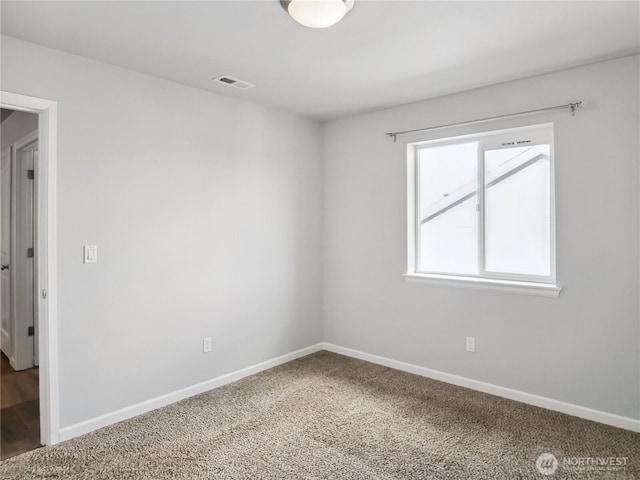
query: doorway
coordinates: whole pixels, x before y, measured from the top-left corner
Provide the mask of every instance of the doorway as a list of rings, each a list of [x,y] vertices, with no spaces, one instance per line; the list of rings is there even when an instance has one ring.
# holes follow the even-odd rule
[[[8,288],[10,301],[9,311],[0,309],[0,317],[11,317],[17,312],[21,318],[32,318],[32,323],[4,323],[5,333],[0,336],[0,350],[7,353],[0,353],[3,382],[22,385],[21,397],[11,394],[3,395],[0,383],[0,402],[12,403],[11,407],[23,403],[16,421],[8,425],[9,415],[3,410],[0,419],[0,426],[11,427],[11,433],[15,435],[17,428],[39,433],[39,437],[30,446],[57,444],[60,440],[58,401],[57,327],[56,193],[57,102],[0,90],[0,107],[5,121],[29,115],[31,120],[36,119],[35,133],[12,140],[8,140],[9,123],[3,126],[3,158],[6,172],[8,160],[18,162],[9,177],[12,183],[8,186],[0,182],[1,191],[11,189],[9,208],[14,209],[21,203],[21,208],[31,213],[32,219],[27,215],[14,215],[15,221],[10,223],[8,263],[5,258],[0,259],[7,268],[0,267],[0,274],[9,273]],[[8,158],[5,143],[12,143]],[[6,295],[0,287],[0,301]],[[33,244],[23,251],[28,240]],[[19,175],[23,183],[17,181],[15,175]],[[8,457],[10,452],[2,452],[4,457]],[[11,217],[11,209],[6,215]],[[23,286],[31,284],[32,288]]]
[[[5,459],[40,446],[39,371],[38,367],[36,286],[37,282],[35,231],[36,210],[36,169],[38,153],[38,118],[37,114],[1,108],[0,126],[1,132],[0,198],[0,376],[0,459]]]

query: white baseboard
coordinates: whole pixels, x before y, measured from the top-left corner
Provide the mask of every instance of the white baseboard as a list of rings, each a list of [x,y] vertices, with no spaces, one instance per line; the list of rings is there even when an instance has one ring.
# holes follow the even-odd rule
[[[414,374],[532,405],[640,433],[640,420],[625,417],[524,392],[479,381],[375,355],[328,343],[319,343],[231,373],[158,397],[60,429],[59,434],[59,441],[65,441],[101,428],[148,412],[190,397],[236,381],[249,376],[321,350],[325,350]]]
[[[425,377],[487,393],[554,411],[629,430],[640,433],[640,420],[621,416],[557,400],[463,377],[375,355],[328,343],[323,343],[321,347],[325,350],[414,374]]]
[[[323,349],[323,344],[316,344],[245,368],[171,393],[167,394],[85,421],[59,429],[59,440],[64,441],[121,421],[137,416],[184,399],[236,381],[246,377],[291,361]]]

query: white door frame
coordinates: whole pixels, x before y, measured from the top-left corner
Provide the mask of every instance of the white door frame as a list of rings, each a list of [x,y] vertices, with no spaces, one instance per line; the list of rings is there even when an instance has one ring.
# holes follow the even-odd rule
[[[2,228],[8,227],[9,233],[2,231],[2,237],[6,237],[9,242],[4,243],[5,238],[0,239],[0,246],[4,252],[2,259],[2,263],[6,266],[11,266],[11,245],[13,241],[11,237],[13,230],[11,225],[12,217],[11,209],[13,188],[12,187],[12,147],[8,146],[1,153],[2,159],[6,159],[4,164],[0,169],[4,169],[4,174],[5,178],[0,178],[3,182],[1,195],[0,208],[3,210],[0,215],[2,222]],[[6,331],[0,324],[0,346],[2,351],[8,358],[10,363],[13,356],[13,320],[11,316],[11,269],[4,272],[4,268],[0,275],[5,278],[7,288],[4,292],[0,292],[0,308],[5,309],[6,317],[0,318],[0,320],[6,320],[8,324]],[[8,185],[4,184],[6,178]]]
[[[35,248],[38,260],[36,282],[39,342],[40,369],[39,373],[41,442],[46,445],[59,443],[58,349],[57,326],[56,208],[57,118],[57,102],[8,92],[0,91],[0,106],[4,108],[38,114],[39,152],[36,170],[40,173],[36,188],[37,211]]]

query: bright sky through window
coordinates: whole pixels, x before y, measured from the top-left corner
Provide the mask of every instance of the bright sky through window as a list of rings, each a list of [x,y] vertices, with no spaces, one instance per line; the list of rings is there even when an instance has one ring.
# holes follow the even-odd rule
[[[460,140],[450,139],[416,145],[414,154],[416,187],[415,207],[417,211],[415,222],[415,272],[530,280],[552,282],[552,168],[551,127],[539,125],[529,132],[525,130],[494,132]]]

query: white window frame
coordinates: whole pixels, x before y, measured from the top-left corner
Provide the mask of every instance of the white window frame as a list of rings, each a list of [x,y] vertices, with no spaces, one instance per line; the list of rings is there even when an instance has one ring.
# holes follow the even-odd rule
[[[406,281],[426,281],[432,283],[484,288],[536,295],[557,297],[562,289],[556,285],[555,181],[553,129],[553,123],[541,124],[498,130],[410,143],[407,146],[407,218],[408,232]],[[485,204],[484,157],[485,151],[503,148],[513,148],[514,144],[508,142],[529,141],[520,145],[548,143],[550,146],[550,276],[490,272],[485,269]],[[478,242],[478,274],[452,274],[448,272],[426,271],[419,271],[420,220],[419,202],[420,180],[418,158],[420,149],[476,142],[478,146],[477,162]]]

